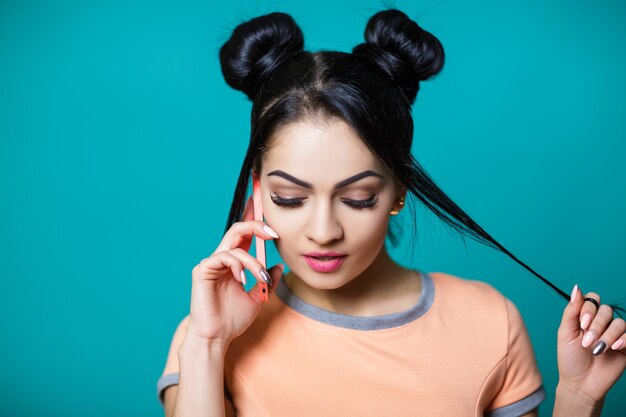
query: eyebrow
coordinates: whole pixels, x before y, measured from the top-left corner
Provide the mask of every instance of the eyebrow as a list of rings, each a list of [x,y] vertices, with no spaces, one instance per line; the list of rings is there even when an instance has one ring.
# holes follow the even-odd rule
[[[379,177],[384,179],[384,176],[378,173],[371,170],[366,170],[343,180],[334,185],[334,190],[336,190],[345,187],[357,181],[366,177],[372,176]],[[313,190],[312,184],[297,178],[281,170],[275,170],[267,174],[268,177],[273,175],[281,177],[302,187]]]

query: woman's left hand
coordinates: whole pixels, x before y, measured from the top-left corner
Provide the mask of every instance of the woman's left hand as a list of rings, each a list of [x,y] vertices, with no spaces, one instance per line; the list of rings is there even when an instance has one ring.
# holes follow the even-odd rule
[[[608,391],[620,377],[626,367],[626,322],[620,318],[613,318],[613,309],[605,304],[601,304],[599,295],[592,292],[588,293],[583,296],[581,291],[576,285],[572,293],[572,298],[565,308],[560,326],[558,330],[558,343],[557,348],[559,379],[559,385],[571,392],[584,396],[590,401],[597,403],[602,402]],[[597,308],[592,302],[583,300],[588,297],[595,299],[601,307]],[[603,341],[606,346],[601,350]]]

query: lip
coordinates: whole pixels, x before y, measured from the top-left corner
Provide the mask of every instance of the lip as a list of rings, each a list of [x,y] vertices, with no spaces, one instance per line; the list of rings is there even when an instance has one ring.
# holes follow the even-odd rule
[[[303,255],[311,257],[330,256],[347,256],[344,254],[330,251],[328,252],[312,252],[306,253]]]
[[[338,256],[334,259],[330,260],[320,260],[308,255],[304,255],[305,260],[311,268],[317,272],[326,273],[332,272],[340,267],[344,261],[347,255],[337,255],[327,254],[333,252],[327,252],[325,255],[315,253],[317,254],[314,256]]]

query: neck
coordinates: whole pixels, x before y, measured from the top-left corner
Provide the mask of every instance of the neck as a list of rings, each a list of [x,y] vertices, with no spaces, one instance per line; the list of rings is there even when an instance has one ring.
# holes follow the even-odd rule
[[[283,278],[293,293],[306,302],[329,311],[356,316],[368,316],[388,314],[404,311],[416,304],[421,292],[421,283],[416,272],[405,268],[401,266],[391,259],[383,245],[377,257],[363,272],[344,285],[336,289],[318,289],[310,286],[291,271]]]

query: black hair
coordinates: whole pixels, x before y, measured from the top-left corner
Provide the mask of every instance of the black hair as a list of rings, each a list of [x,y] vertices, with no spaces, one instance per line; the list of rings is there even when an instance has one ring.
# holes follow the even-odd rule
[[[262,156],[273,133],[286,124],[305,120],[315,123],[328,118],[340,118],[358,133],[366,146],[386,165],[397,181],[446,224],[461,234],[505,253],[569,301],[570,296],[516,257],[493,238],[440,189],[411,153],[414,126],[411,111],[422,81],[427,80],[441,71],[444,64],[444,50],[439,40],[398,9],[388,9],[377,12],[367,22],[364,42],[354,47],[351,53],[324,50],[316,52],[305,51],[303,33],[292,17],[286,13],[276,12],[256,17],[238,25],[219,51],[222,72],[228,85],[245,93],[252,102],[250,142],[240,172],[226,225],[225,232],[242,217],[251,171],[261,172]],[[395,231],[390,227],[387,235],[392,244],[398,243]],[[626,311],[621,307],[609,304],[617,313]]]

